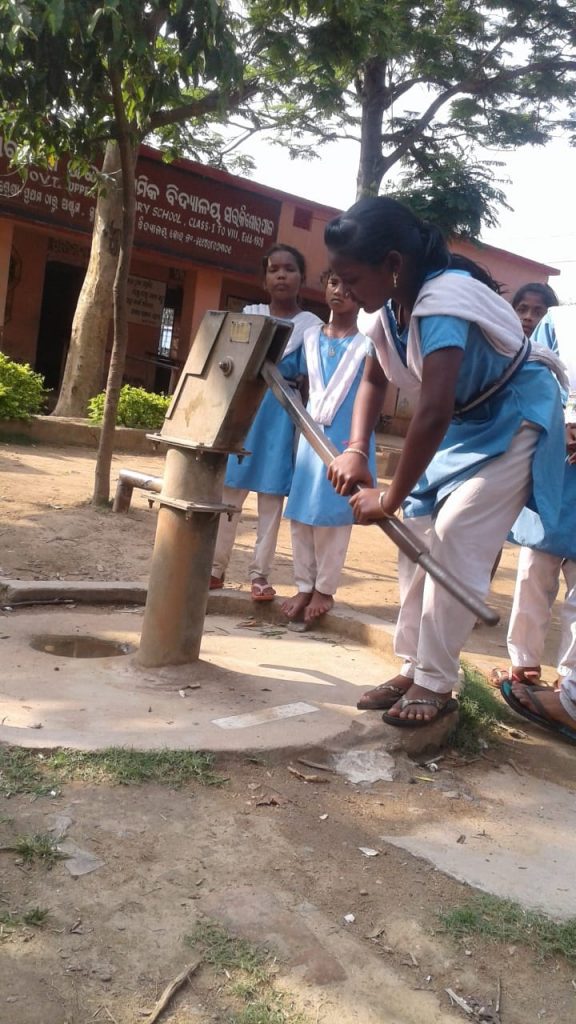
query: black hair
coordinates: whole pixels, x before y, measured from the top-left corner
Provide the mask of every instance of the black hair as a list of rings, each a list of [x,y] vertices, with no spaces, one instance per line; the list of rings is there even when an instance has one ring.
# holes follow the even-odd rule
[[[268,259],[277,252],[286,251],[292,255],[300,272],[303,281],[305,280],[306,274],[306,263],[305,258],[301,252],[291,245],[278,242],[271,247],[262,259],[262,266],[265,275],[268,268]]]
[[[382,196],[362,199],[345,212],[328,223],[325,230],[325,243],[329,250],[348,255],[353,260],[373,266],[380,264],[391,250],[395,250],[425,265],[425,270],[440,270],[448,266],[449,256],[445,240],[438,229],[421,221],[405,206],[396,200]]]
[[[358,262],[374,266],[382,263],[389,252],[395,250],[407,257],[414,264],[419,287],[427,274],[451,268],[466,270],[474,277],[499,293],[499,286],[487,271],[468,258],[450,253],[441,231],[433,225],[421,220],[405,205],[389,197],[380,196],[360,200],[347,211],[334,219],[326,226],[324,238],[327,248],[347,256]]]
[[[471,276],[480,281],[496,293],[501,294],[502,290],[502,286],[493,278],[488,269],[469,258],[460,254],[451,253],[449,265],[451,269],[467,271]]]
[[[526,284],[520,287],[515,293],[511,303],[515,310],[527,293],[532,292],[540,296],[544,304],[547,308],[559,305],[559,301],[557,296],[553,289],[548,285],[540,282]]]

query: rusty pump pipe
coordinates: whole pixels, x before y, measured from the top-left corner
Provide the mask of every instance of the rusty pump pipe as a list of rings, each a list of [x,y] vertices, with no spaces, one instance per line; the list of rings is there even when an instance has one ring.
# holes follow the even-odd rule
[[[493,626],[499,622],[500,616],[431,556],[428,549],[404,523],[394,516],[375,523],[393,542],[396,546],[414,562],[420,566],[455,598],[478,618],[487,624]],[[340,454],[338,450],[294,397],[292,391],[274,364],[268,360],[264,363],[261,373],[269,387],[290,416],[313,449],[327,467]]]
[[[293,326],[285,321],[257,314],[237,314],[225,311],[207,311],[198,330],[160,433],[152,436],[153,441],[167,446],[165,469],[160,493],[149,496],[159,509],[138,660],[144,667],[185,664],[198,660],[203,632],[215,543],[221,513],[231,516],[241,510],[222,502],[228,454],[246,455],[242,444],[267,388],[260,371],[264,359],[280,359]]]
[[[132,470],[124,469],[120,471],[117,483],[113,505],[113,512],[120,513],[126,513],[129,511],[134,487],[158,494],[162,491],[162,478]]]

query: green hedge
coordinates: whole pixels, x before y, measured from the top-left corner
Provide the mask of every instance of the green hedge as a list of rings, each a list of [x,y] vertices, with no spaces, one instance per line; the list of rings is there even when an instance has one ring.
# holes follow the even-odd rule
[[[145,429],[157,429],[162,427],[166,413],[171,400],[169,396],[149,392],[142,388],[125,385],[121,389],[117,415],[116,424],[120,426]],[[99,424],[103,418],[105,398],[105,391],[90,400],[88,407],[88,419]]]
[[[44,386],[44,378],[33,370],[29,365],[15,362],[0,352],[0,419],[6,420],[17,419],[29,419],[32,415],[42,412],[48,392]]]

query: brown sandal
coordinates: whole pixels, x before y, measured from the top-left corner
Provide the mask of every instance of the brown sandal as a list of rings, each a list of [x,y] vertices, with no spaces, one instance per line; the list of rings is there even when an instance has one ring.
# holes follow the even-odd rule
[[[458,707],[458,701],[450,696],[447,700],[430,696],[425,698],[403,698],[397,702],[401,711],[411,706],[428,706],[433,708],[437,711],[432,717],[420,719],[412,718],[402,718],[385,713],[382,718],[385,723],[396,727],[417,729],[432,725],[440,719],[457,711]]]
[[[394,706],[406,693],[414,681],[406,676],[397,675],[390,680],[368,691],[361,697],[356,706],[360,710],[387,710]],[[404,679],[407,684],[403,687],[397,684],[396,680]]]

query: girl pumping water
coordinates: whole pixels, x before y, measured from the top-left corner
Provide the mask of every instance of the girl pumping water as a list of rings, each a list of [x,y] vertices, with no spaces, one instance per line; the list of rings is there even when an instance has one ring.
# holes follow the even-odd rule
[[[374,347],[356,397],[350,435],[354,445],[332,462],[328,475],[338,494],[350,494],[355,484],[366,485],[350,499],[356,523],[366,524],[403,510],[411,528],[427,543],[433,557],[483,599],[488,592],[491,567],[518,514],[526,504],[538,511],[543,523],[554,524],[560,500],[564,448],[562,407],[558,385],[551,370],[562,376],[559,360],[548,350],[529,344],[515,311],[500,295],[488,274],[472,262],[450,254],[441,233],[392,198],[366,198],[328,224],[325,235],[331,267],[365,311],[373,316],[362,324]],[[392,726],[424,726],[455,709],[452,693],[458,679],[459,655],[474,624],[474,616],[403,554],[398,555],[401,608],[395,632],[395,651],[403,661],[398,675],[365,694],[357,706],[367,709],[387,709],[383,719]],[[387,491],[374,489],[366,458],[370,435],[379,415],[387,379],[418,397],[396,472]]]

